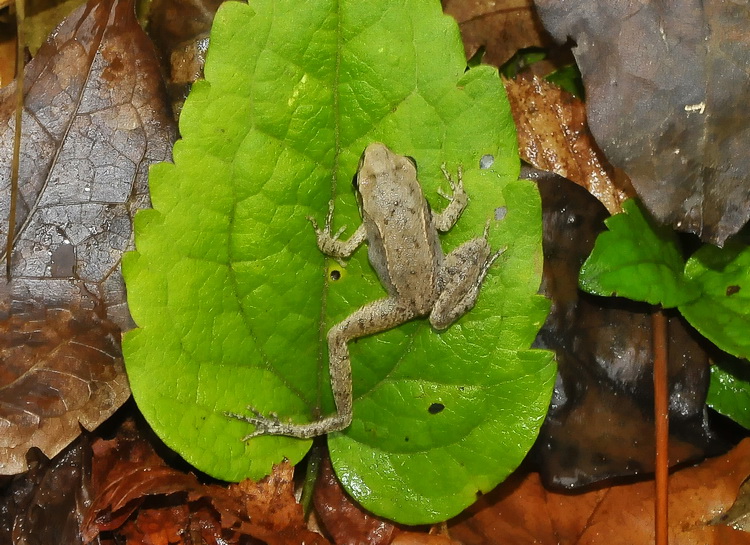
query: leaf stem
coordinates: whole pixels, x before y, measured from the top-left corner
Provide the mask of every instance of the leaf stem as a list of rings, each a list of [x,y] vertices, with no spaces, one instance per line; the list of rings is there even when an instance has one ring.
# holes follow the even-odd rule
[[[16,96],[15,129],[13,153],[11,168],[10,206],[9,205],[8,227],[5,256],[6,260],[6,278],[10,283],[11,275],[11,260],[15,230],[16,211],[18,188],[20,155],[21,127],[24,98],[24,43],[22,29],[25,12],[24,0],[16,0],[17,51],[16,56]]]
[[[655,440],[656,445],[655,460],[655,541],[656,545],[668,545],[668,473],[669,465],[668,442],[669,426],[668,395],[667,344],[668,340],[667,331],[667,319],[662,309],[657,309],[652,315],[654,367],[653,366],[654,396]]]
[[[320,471],[321,462],[326,451],[324,443],[320,443],[322,438],[318,437],[314,442],[307,456],[307,464],[300,502],[303,508],[305,519],[309,517],[313,504],[314,491]]]

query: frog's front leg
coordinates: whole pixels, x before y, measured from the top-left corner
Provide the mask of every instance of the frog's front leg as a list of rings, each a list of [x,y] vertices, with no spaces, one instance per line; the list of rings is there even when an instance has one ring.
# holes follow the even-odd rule
[[[489,223],[485,229],[483,237],[469,240],[445,256],[438,278],[438,287],[440,294],[430,314],[430,322],[435,329],[443,331],[475,305],[482,284],[493,262],[506,250],[504,248],[493,253],[487,239]]]
[[[399,303],[393,298],[386,298],[368,304],[357,310],[344,320],[331,328],[328,334],[329,366],[333,393],[337,413],[307,424],[282,423],[277,416],[265,417],[250,407],[254,416],[231,415],[255,425],[255,431],[247,436],[246,440],[253,437],[263,435],[281,435],[302,438],[309,438],[341,430],[349,426],[352,420],[352,378],[350,357],[348,349],[348,342],[354,339],[391,329],[415,317],[417,311]]]
[[[345,228],[345,226],[333,235],[331,230],[334,204],[332,199],[329,203],[329,209],[324,228],[320,228],[316,220],[311,216],[306,217],[311,223],[315,231],[319,249],[326,255],[339,258],[349,258],[356,250],[366,239],[366,232],[363,223],[348,240],[342,241],[339,238]]]

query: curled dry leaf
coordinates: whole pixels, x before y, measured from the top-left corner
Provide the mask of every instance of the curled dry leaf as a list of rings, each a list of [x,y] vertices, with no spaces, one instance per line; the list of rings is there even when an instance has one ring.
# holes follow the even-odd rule
[[[25,69],[25,106],[23,114],[18,202],[11,256],[11,279],[0,278],[0,356],[3,368],[0,378],[1,473],[25,471],[25,451],[34,445],[51,457],[80,433],[79,423],[91,430],[108,417],[129,397],[119,346],[119,328],[131,327],[120,269],[121,254],[132,245],[132,214],[148,205],[147,171],[150,164],[168,158],[175,132],[165,104],[158,64],[150,43],[135,19],[132,0],[104,0],[83,6],[64,21]],[[14,129],[15,84],[0,90],[0,155],[11,158]],[[9,220],[10,186],[10,161],[0,162],[0,227],[4,242]],[[5,271],[6,254],[1,252],[0,265]]]
[[[15,474],[26,470],[26,452],[32,447],[37,447],[49,457],[54,456],[80,434],[80,424],[91,431],[112,414],[129,396],[119,341],[119,328],[90,310],[51,309],[12,315],[0,321],[0,426],[2,430],[0,445],[0,474]]]
[[[148,31],[158,50],[167,74],[167,89],[177,118],[193,83],[202,76],[209,39],[209,33],[216,11],[223,0],[153,0],[150,5]]]
[[[451,526],[451,535],[466,545],[514,544],[519,545],[573,544],[580,545],[628,545],[654,543],[654,481],[647,481],[572,495],[548,492],[542,485],[537,473],[525,475],[517,474],[482,498]],[[669,545],[721,544],[750,545],[750,534],[724,526],[711,525],[716,514],[725,512],[731,506],[740,485],[750,472],[750,440],[746,439],[739,446],[723,457],[707,460],[699,466],[672,473],[669,485]]]
[[[538,169],[553,172],[584,187],[602,203],[612,215],[621,211],[621,202],[634,194],[624,173],[615,170],[606,159],[591,135],[586,122],[585,106],[581,101],[559,87],[536,76],[522,77],[504,81],[519,138],[519,152],[522,159]]]
[[[480,47],[484,46],[486,51],[482,61],[499,66],[515,54],[517,50],[528,47],[545,45],[552,42],[544,30],[533,7],[533,0],[445,0],[443,3],[444,11],[458,21],[467,57],[471,58]]]
[[[242,543],[247,536],[271,545],[290,545],[304,542],[313,545],[324,545],[328,543],[323,537],[307,529],[301,507],[294,498],[293,467],[286,463],[276,466],[270,476],[257,483],[245,481],[235,485],[223,486],[201,484],[194,475],[169,467],[145,440],[139,437],[131,424],[110,441],[100,440],[92,445],[95,455],[92,468],[92,502],[83,524],[83,537],[89,541],[105,531],[125,537],[134,543],[184,543],[179,536],[191,535],[198,536],[207,544]]]
[[[555,38],[563,42],[571,38],[578,44],[573,49],[586,86],[589,125],[596,139],[612,163],[626,170],[642,201],[658,220],[720,245],[750,219],[750,183],[747,176],[750,141],[750,72],[746,69],[750,58],[750,5],[746,2],[674,0],[639,2],[535,0],[543,23]]]

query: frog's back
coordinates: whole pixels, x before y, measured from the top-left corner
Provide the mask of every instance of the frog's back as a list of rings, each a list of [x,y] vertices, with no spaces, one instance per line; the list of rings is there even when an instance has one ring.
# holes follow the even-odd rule
[[[403,191],[404,185],[382,184],[371,194],[381,205],[370,210],[370,221],[365,220],[367,231],[369,259],[390,295],[407,300],[418,308],[420,313],[428,313],[436,297],[437,271],[440,265],[441,249],[429,206],[418,184],[415,190]]]

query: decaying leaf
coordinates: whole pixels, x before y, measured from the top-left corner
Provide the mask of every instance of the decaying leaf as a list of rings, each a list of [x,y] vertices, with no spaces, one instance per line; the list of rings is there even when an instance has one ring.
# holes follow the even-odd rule
[[[485,47],[486,53],[483,59],[486,63],[497,65],[504,63],[519,49],[549,44],[551,40],[544,30],[533,7],[533,0],[445,0],[443,3],[444,11],[458,21],[467,57],[471,58],[480,47]]]
[[[451,535],[466,545],[491,545],[495,544],[534,545],[628,545],[654,543],[654,482],[647,481],[571,495],[548,492],[542,486],[537,473],[525,475],[518,474],[481,499],[460,519],[451,526]],[[709,460],[699,466],[672,473],[669,485],[669,545],[750,544],[750,534],[724,526],[710,525],[715,515],[726,511],[732,503],[741,484],[750,472],[750,440],[746,440],[725,456]]]
[[[169,467],[148,442],[139,436],[131,424],[112,440],[99,440],[93,444],[94,456],[92,471],[92,503],[83,525],[83,536],[89,541],[105,531],[129,538],[134,543],[187,543],[182,536],[199,536],[206,544],[245,543],[244,538],[251,537],[271,545],[289,545],[301,543],[324,545],[328,543],[323,537],[307,529],[300,506],[294,498],[293,467],[287,463],[276,466],[270,476],[257,483],[245,481],[235,485],[223,486],[201,484],[194,475]]]
[[[554,172],[584,187],[602,203],[612,215],[619,212],[621,203],[633,194],[626,176],[612,167],[594,141],[586,123],[585,107],[582,101],[574,97],[559,87],[536,76],[521,76],[515,79],[504,81],[517,130],[521,158],[538,169]]]
[[[558,377],[549,410],[533,451],[545,484],[559,488],[573,488],[614,477],[652,472],[654,455],[651,309],[648,305],[620,299],[593,297],[578,290],[579,271],[603,225],[607,212],[593,197],[580,187],[555,175],[547,174],[539,182],[544,217],[544,271],[542,291],[553,300],[552,310],[537,338],[535,345],[555,350],[558,364]],[[728,446],[711,427],[704,407],[709,378],[708,355],[697,340],[698,335],[677,316],[671,316],[669,321],[670,429],[670,459],[673,464],[725,452]]]
[[[586,86],[588,122],[597,141],[612,162],[626,171],[642,201],[657,219],[677,229],[698,234],[704,240],[722,245],[727,238],[738,231],[750,219],[750,183],[747,176],[750,141],[750,117],[746,106],[750,98],[750,72],[746,69],[750,58],[750,6],[745,2],[683,0],[679,1],[624,2],[536,0],[536,4],[545,27],[561,42],[571,37],[577,43],[574,52]]]
[[[19,193],[11,261],[11,279],[0,278],[0,422],[3,431],[0,446],[0,473],[10,474],[26,470],[25,452],[34,445],[52,457],[80,433],[80,425],[91,430],[111,415],[130,395],[120,352],[120,329],[131,326],[119,265],[122,252],[132,245],[131,218],[135,211],[148,205],[147,170],[151,163],[168,158],[174,130],[166,109],[158,65],[151,44],[135,20],[132,1],[103,0],[81,7],[61,25],[26,68]],[[0,155],[10,158],[14,130],[15,84],[0,90]],[[10,161],[0,162],[0,232],[7,233],[10,197]],[[0,263],[5,270],[4,251]]]
[[[11,281],[0,280],[0,313],[32,303],[41,308],[73,305],[92,307],[95,300],[106,307],[109,318],[122,327],[130,327],[119,263],[122,252],[132,244],[131,214],[148,205],[147,172],[149,164],[169,158],[174,132],[165,104],[159,68],[150,43],[135,19],[132,0],[103,0],[80,7],[56,31],[28,65],[24,75],[26,91],[20,163],[20,183],[12,255]],[[10,158],[14,131],[15,84],[0,90],[0,155]],[[7,233],[10,197],[10,160],[0,163],[0,230]],[[5,267],[4,251],[1,266]]]
[[[81,433],[80,426],[92,430],[112,414],[130,396],[119,345],[119,328],[90,310],[50,309],[11,315],[0,321],[0,423],[2,427],[2,439],[0,443],[0,474],[15,474],[26,470],[26,452],[32,447],[37,447],[49,457],[54,456]]]
[[[193,83],[202,76],[211,25],[216,11],[222,0],[154,0],[150,3],[148,32],[159,52],[167,76],[167,87],[175,113],[179,112]]]
[[[50,544],[83,545],[80,527],[88,503],[88,472],[90,468],[91,450],[88,437],[83,435],[51,461],[37,451],[29,452],[30,468],[28,472],[14,477],[0,488],[0,543],[10,545],[43,545]]]

